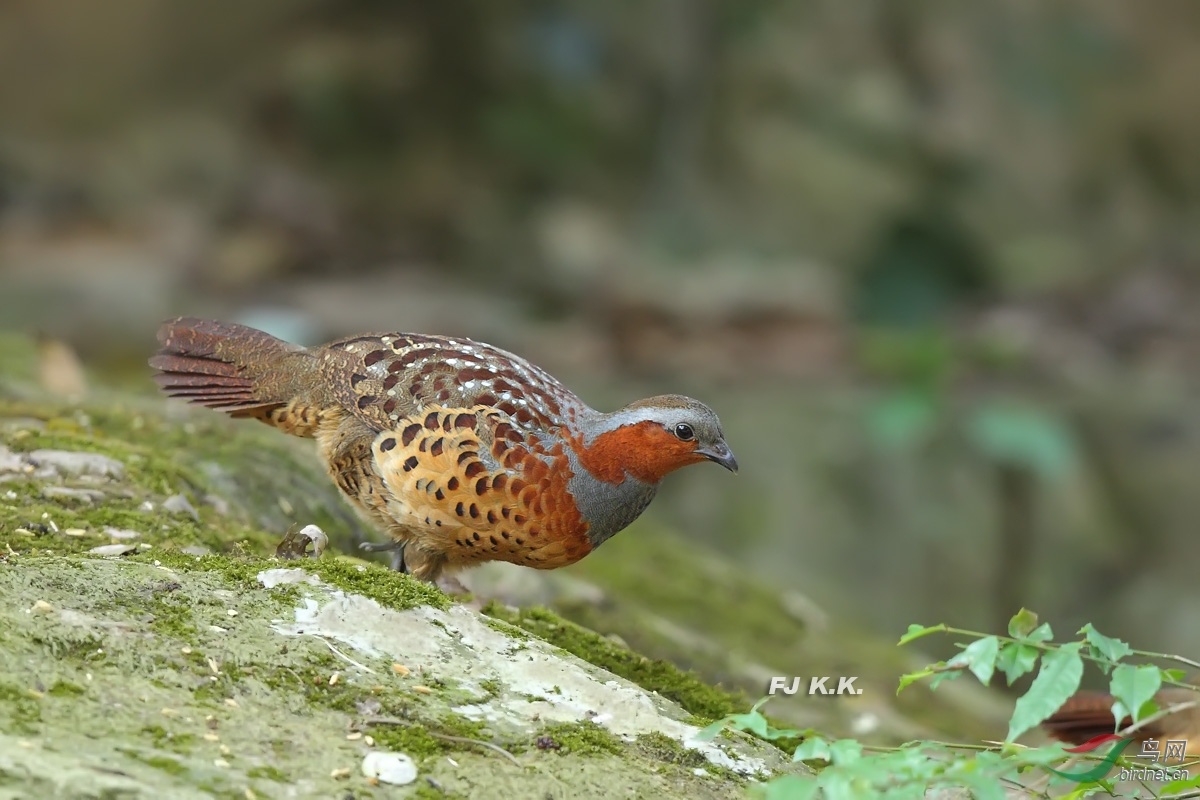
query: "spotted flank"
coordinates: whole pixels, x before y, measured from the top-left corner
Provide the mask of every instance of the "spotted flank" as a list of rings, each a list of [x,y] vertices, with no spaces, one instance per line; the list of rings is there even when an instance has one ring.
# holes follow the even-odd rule
[[[371,448],[387,493],[386,510],[400,525],[418,530],[423,548],[443,551],[448,566],[460,566],[482,561],[499,560],[544,569],[554,568],[578,561],[592,548],[586,535],[587,526],[566,487],[572,474],[561,443],[546,451],[532,434],[522,433],[504,414],[482,405],[471,408],[428,407],[422,414],[402,418],[396,427],[377,435]]]

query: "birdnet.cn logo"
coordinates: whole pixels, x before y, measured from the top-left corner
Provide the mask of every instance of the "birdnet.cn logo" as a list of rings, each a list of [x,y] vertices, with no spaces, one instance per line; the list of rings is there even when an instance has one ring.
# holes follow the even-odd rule
[[[1190,779],[1189,770],[1177,767],[1171,768],[1171,763],[1182,764],[1187,754],[1187,740],[1168,740],[1163,742],[1149,738],[1143,742],[1141,752],[1137,757],[1150,760],[1151,764],[1146,766],[1121,766],[1115,778],[1119,781],[1185,781]],[[1086,771],[1067,772],[1045,767],[1051,772],[1061,777],[1080,783],[1089,783],[1102,780],[1109,776],[1117,760],[1134,739],[1113,734],[1107,734],[1095,737],[1076,747],[1067,749],[1067,753],[1079,754],[1092,753],[1111,741],[1116,743],[1099,762]]]
[[[862,690],[853,686],[858,677],[812,677],[808,679],[794,676],[777,676],[770,679],[768,694],[773,695],[780,693],[794,695],[806,688],[809,695],[862,695]]]

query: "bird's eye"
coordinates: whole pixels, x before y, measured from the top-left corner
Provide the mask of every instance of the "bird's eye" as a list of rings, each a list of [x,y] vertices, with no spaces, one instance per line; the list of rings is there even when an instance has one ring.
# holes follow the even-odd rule
[[[678,439],[685,441],[689,441],[693,439],[695,435],[691,426],[685,423],[680,423],[674,427],[674,433]]]

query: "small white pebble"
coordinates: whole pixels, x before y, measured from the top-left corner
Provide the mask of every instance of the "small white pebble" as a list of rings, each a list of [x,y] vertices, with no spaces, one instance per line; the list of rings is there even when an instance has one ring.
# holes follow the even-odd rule
[[[218,758],[213,761],[214,766],[221,768],[227,768],[230,766],[229,762],[222,758]]]
[[[207,741],[212,742],[219,742],[219,736],[215,733],[208,733],[204,734],[203,738]]]
[[[235,699],[231,698],[224,698],[224,704],[229,707],[234,708],[239,708],[239,704]]]
[[[363,738],[363,734],[360,732],[352,732],[346,736],[346,739],[350,741],[355,741],[359,740]]]
[[[365,735],[363,740],[365,744],[369,747],[374,747],[375,741],[371,735]]]
[[[337,685],[340,680],[340,673],[334,672],[330,677],[327,684],[331,687]]]
[[[50,613],[54,611],[54,607],[44,600],[37,600],[29,611],[36,613]]]
[[[347,779],[351,774],[352,770],[348,768],[339,768],[331,771],[330,777],[336,780]]]
[[[361,766],[362,774],[368,778],[374,778],[383,783],[395,785],[406,785],[415,781],[417,777],[417,769],[415,764],[409,756],[402,753],[382,751],[371,751],[364,758]]]
[[[226,613],[230,617],[237,617],[239,612],[235,609],[228,609]]]

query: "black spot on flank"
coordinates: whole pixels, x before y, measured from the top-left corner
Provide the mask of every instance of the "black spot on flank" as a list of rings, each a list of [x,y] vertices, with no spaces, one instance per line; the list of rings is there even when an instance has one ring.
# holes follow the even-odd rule
[[[480,514],[477,504],[472,503],[469,508],[469,513],[470,517],[474,519],[478,519]],[[478,538],[478,534],[476,534],[476,538]]]
[[[417,467],[419,463],[419,459],[415,456],[411,456],[404,461],[403,468],[405,472],[410,471]]]
[[[435,523],[434,523],[436,527],[441,527],[443,523],[441,519],[435,521]]]
[[[455,511],[456,515],[463,516],[465,512],[464,505],[462,502],[458,502],[456,506]]]
[[[435,498],[439,501],[445,500],[445,493],[439,488],[435,493]]]
[[[444,441],[442,438],[437,438],[429,449],[429,453],[433,456],[439,456],[443,453]]]
[[[490,535],[489,538],[491,542],[494,546],[498,546],[499,543],[497,539],[494,535]]]
[[[509,535],[508,531],[501,531],[501,535],[505,540],[509,539]]]
[[[460,484],[458,478],[452,476],[447,483],[447,488],[449,491],[453,491],[457,490]]]
[[[418,446],[419,452],[426,452],[427,450],[429,439],[422,439]]]
[[[514,516],[513,521],[515,524],[520,525],[524,523],[527,519],[524,515],[518,514]]]
[[[518,545],[523,545],[524,541],[520,538],[516,538],[514,542]]]
[[[457,545],[461,547],[464,546],[464,542],[460,539],[456,539],[455,541]]]
[[[403,431],[401,436],[401,440],[404,446],[409,446],[421,430],[421,425],[417,423],[414,423],[407,426]]]
[[[384,452],[390,451],[396,447],[397,442],[395,438],[390,437],[383,440],[380,444],[380,450]]]
[[[442,428],[444,432],[448,433],[452,432],[453,428],[453,416],[447,415],[442,423]]]
[[[439,426],[438,412],[430,412],[424,421],[425,427],[431,430],[436,430]]]
[[[479,541],[481,537],[480,537],[480,533],[476,532],[472,534],[475,541]]]
[[[366,375],[357,374],[353,374],[350,379],[350,384],[352,388],[357,387],[358,383],[366,379]]]
[[[489,509],[486,516],[489,523],[493,524],[497,522],[497,518],[495,514],[494,510]]]
[[[510,516],[510,509],[506,507],[505,507],[503,508],[502,509],[502,516],[507,520]]]
[[[455,418],[454,425],[459,428],[474,428],[476,423],[476,418],[474,414],[462,413]]]
[[[460,466],[467,460],[471,459],[475,455],[473,451],[469,450],[466,450],[458,456],[457,462]]]
[[[363,359],[363,364],[368,367],[380,361],[388,355],[387,350],[376,350],[367,354]]]
[[[474,461],[466,467],[463,474],[467,479],[471,479],[486,469],[481,461]]]
[[[486,476],[477,480],[475,487],[475,491],[478,496],[482,496],[488,489],[488,479]]]
[[[361,410],[365,409],[367,406],[376,402],[378,398],[372,395],[363,395],[358,398],[356,405]]]

